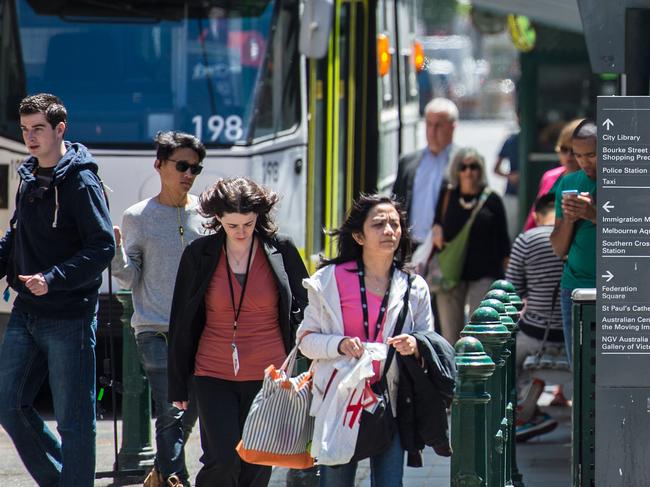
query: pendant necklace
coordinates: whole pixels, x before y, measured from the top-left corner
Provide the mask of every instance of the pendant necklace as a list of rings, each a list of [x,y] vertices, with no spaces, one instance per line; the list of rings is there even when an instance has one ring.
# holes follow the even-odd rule
[[[181,207],[177,205],[178,228],[178,232],[180,237],[181,245],[181,246],[184,250],[185,247],[184,234],[184,228],[181,216]]]

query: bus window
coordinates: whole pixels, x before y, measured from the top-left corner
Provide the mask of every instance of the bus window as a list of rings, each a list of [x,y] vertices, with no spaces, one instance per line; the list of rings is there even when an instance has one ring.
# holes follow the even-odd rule
[[[255,138],[263,137],[293,128],[300,122],[300,99],[298,95],[300,88],[300,59],[297,47],[299,28],[299,18],[296,11],[298,5],[296,2],[293,7],[279,9],[273,42],[270,47],[265,68],[266,72],[260,81],[256,104],[256,113],[254,121],[254,130],[250,137]]]
[[[15,13],[12,2],[4,2],[0,7],[0,66],[4,67],[0,71],[0,134],[17,140],[21,138],[19,127],[18,104],[25,95],[24,84],[24,72],[23,67],[17,54],[19,53],[17,34],[15,27]]]
[[[66,9],[78,8],[80,17],[71,14],[61,15],[45,0],[16,0],[22,60],[27,75],[23,86],[25,92],[51,91],[63,99],[72,113],[69,137],[91,144],[150,144],[151,138],[158,130],[177,129],[196,134],[208,145],[226,146],[249,143],[256,135],[254,125],[259,124],[258,134],[265,135],[295,125],[298,115],[297,63],[281,63],[282,69],[273,71],[273,58],[278,55],[298,57],[295,53],[298,13],[298,3],[279,0],[258,0],[255,4],[243,3],[225,10],[219,7],[170,4],[155,10],[151,17],[141,21],[136,17],[102,17],[108,14],[103,2],[70,4]],[[281,22],[272,31],[271,24],[278,15]],[[150,8],[139,4],[136,13]],[[256,101],[265,101],[262,106],[256,108]]]

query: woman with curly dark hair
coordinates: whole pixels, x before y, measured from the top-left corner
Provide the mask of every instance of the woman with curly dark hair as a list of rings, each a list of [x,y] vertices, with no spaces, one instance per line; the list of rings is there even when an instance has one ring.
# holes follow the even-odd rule
[[[193,378],[200,423],[203,466],[196,478],[196,486],[256,487],[268,485],[272,468],[247,463],[240,460],[235,449],[251,404],[261,386],[265,368],[271,364],[279,368],[294,344],[296,329],[307,301],[306,291],[300,283],[308,274],[296,248],[289,238],[278,235],[270,212],[279,199],[277,195],[247,178],[220,179],[200,196],[201,215],[211,219],[206,226],[214,230],[215,234],[194,240],[184,251],[177,274],[171,311],[169,341],[169,398],[178,409],[186,409],[188,404],[188,380]]]

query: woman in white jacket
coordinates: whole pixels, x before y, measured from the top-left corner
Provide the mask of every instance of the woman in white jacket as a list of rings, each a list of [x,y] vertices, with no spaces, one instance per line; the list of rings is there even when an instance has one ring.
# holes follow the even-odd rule
[[[309,304],[305,310],[304,319],[298,331],[301,353],[314,360],[313,399],[311,413],[317,416],[334,369],[333,364],[343,356],[360,358],[364,352],[364,344],[371,342],[385,343],[403,355],[419,355],[413,332],[432,330],[433,324],[428,287],[419,275],[412,279],[406,318],[401,333],[393,337],[396,322],[404,305],[404,297],[409,285],[409,274],[402,270],[411,247],[405,216],[397,202],[390,198],[377,195],[362,195],[355,202],[341,228],[333,232],[338,238],[338,257],[325,262],[313,276],[303,281],[309,296]],[[370,458],[371,466],[371,486],[376,487],[400,487],[402,483],[404,455],[397,432],[389,448],[385,451]],[[337,467],[320,465],[320,487],[353,487],[357,464],[351,462]],[[399,373],[394,359],[386,375],[389,398],[394,418]],[[375,381],[380,377],[384,361],[374,363]]]

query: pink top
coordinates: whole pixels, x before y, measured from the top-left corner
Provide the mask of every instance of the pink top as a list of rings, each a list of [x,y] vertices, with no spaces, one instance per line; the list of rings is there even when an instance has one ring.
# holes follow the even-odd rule
[[[560,176],[564,173],[565,169],[563,165],[549,170],[544,173],[540,181],[539,187],[536,199],[548,193]],[[534,213],[534,206],[530,211],[523,230],[526,231],[536,227],[533,215]]]
[[[383,342],[382,332],[386,317],[385,314],[378,334],[375,338],[376,325],[383,296],[373,293],[369,288],[366,293],[368,306],[369,330],[369,339],[366,338],[363,322],[363,313],[361,305],[361,298],[359,280],[356,262],[346,262],[335,267],[335,276],[339,293],[345,335],[349,337],[358,337],[363,342]],[[379,362],[373,363],[375,370],[375,380],[379,379]]]

